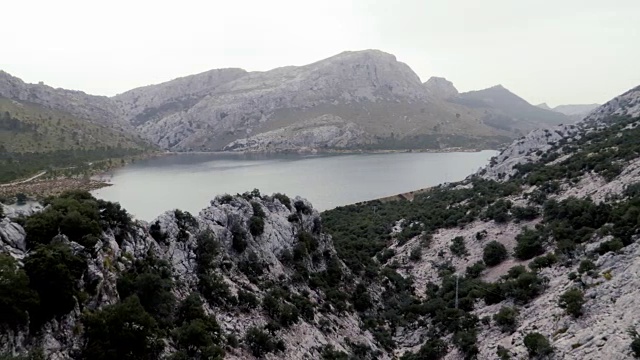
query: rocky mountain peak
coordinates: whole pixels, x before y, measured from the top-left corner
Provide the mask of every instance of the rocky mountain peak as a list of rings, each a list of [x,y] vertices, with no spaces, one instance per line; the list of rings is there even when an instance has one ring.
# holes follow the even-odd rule
[[[547,102],[536,105],[537,107],[547,110],[552,110],[552,108],[548,106]]]
[[[424,83],[425,88],[426,88],[430,95],[439,98],[449,98],[458,95],[458,91],[455,87],[452,82],[443,77],[431,77],[428,81]]]
[[[584,123],[597,122],[612,115],[621,116],[630,116],[635,117],[640,116],[640,86],[637,86],[618,96],[592,111],[589,115],[584,118]]]

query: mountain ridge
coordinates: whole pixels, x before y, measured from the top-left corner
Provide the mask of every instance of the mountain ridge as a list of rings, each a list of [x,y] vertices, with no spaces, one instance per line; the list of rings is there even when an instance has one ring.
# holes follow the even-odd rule
[[[310,123],[319,118],[339,118],[358,127],[361,135],[339,145],[325,141],[327,135],[319,128],[316,132],[319,138],[308,137],[309,143],[294,141],[295,147],[270,147],[275,151],[354,149],[364,146],[369,149],[396,148],[434,150],[462,146],[466,148],[493,148],[538,126],[561,121],[554,115],[546,114],[520,122],[502,110],[485,103],[482,108],[466,106],[452,99],[469,95],[458,94],[453,85],[445,79],[434,78],[422,83],[417,74],[406,64],[398,61],[394,55],[377,50],[348,51],[302,66],[288,66],[260,72],[248,72],[238,68],[216,69],[130,90],[110,98],[71,93],[39,85],[0,80],[0,94],[29,98],[51,108],[71,110],[89,119],[93,117],[100,122],[110,122],[139,134],[152,143],[168,150],[179,151],[199,150],[204,151],[220,150],[231,147],[239,151],[251,150],[238,147],[239,143],[266,143],[259,148],[267,147],[272,131],[293,126],[298,121]],[[19,92],[14,90],[20,86],[24,88]],[[349,130],[340,127],[342,133]]]

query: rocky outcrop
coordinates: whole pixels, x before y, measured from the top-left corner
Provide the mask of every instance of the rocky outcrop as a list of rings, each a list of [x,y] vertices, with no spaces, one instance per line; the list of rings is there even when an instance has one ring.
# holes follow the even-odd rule
[[[150,223],[138,222],[123,235],[115,229],[107,229],[93,249],[86,249],[60,235],[53,240],[66,243],[76,252],[85,254],[88,269],[82,280],[83,284],[94,284],[95,292],[70,313],[45,325],[39,333],[30,333],[26,329],[16,332],[0,332],[0,353],[8,352],[21,353],[34,348],[41,348],[47,359],[67,359],[78,353],[83,344],[81,329],[81,309],[94,310],[119,301],[116,285],[118,277],[136,261],[144,259],[151,254],[170,263],[175,286],[173,292],[179,301],[196,289],[198,282],[196,256],[199,236],[205,232],[211,234],[220,248],[215,260],[222,265],[214,270],[234,295],[241,289],[261,298],[266,294],[265,283],[290,284],[289,291],[306,297],[319,307],[326,301],[324,294],[301,283],[289,281],[297,272],[284,259],[284,253],[291,253],[300,241],[297,235],[304,230],[310,233],[315,243],[314,258],[305,260],[307,270],[312,273],[327,269],[326,259],[337,256],[331,238],[322,232],[319,215],[305,199],[295,198],[285,204],[275,197],[261,196],[228,196],[219,196],[189,222],[190,215],[175,211],[167,211]],[[284,340],[286,350],[276,357],[294,359],[319,358],[321,349],[325,344],[347,352],[351,343],[361,343],[374,350],[381,350],[372,336],[363,326],[355,312],[344,311],[339,314],[328,311],[317,311],[313,320],[302,320],[288,328],[279,330],[274,334]],[[251,326],[264,326],[270,319],[260,308],[242,312],[234,307],[207,306],[206,311],[217,319],[225,333],[241,337]],[[21,259],[27,254],[24,229],[9,219],[0,220],[0,251]],[[253,236],[248,224],[257,206],[263,211],[264,227],[262,233]],[[252,282],[243,268],[247,264],[265,269],[259,283]],[[226,359],[250,359],[255,357],[247,350],[240,347],[227,351]],[[246,242],[241,253],[234,242],[238,233],[242,233]],[[149,233],[150,225],[154,227],[155,238]],[[382,351],[380,359],[390,358]]]
[[[324,115],[318,118],[298,123],[279,129],[237,140],[224,147],[224,151],[264,152],[315,152],[327,149],[347,149],[373,142],[363,129],[353,122],[347,122],[340,118],[329,115]]]
[[[455,87],[452,82],[442,77],[431,77],[424,85],[430,95],[437,98],[447,99],[455,96],[459,94],[458,90]]]
[[[613,115],[624,116],[626,115],[635,117],[640,116],[640,85],[628,91],[621,95],[616,97],[594,110],[582,120],[586,123],[597,123],[603,119]]]

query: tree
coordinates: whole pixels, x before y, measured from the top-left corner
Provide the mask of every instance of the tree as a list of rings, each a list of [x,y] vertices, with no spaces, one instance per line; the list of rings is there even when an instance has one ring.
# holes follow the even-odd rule
[[[585,302],[584,295],[582,291],[576,288],[573,288],[568,290],[560,296],[559,302],[559,306],[566,310],[567,314],[571,315],[576,318],[582,315],[582,307]]]
[[[530,356],[540,358],[549,355],[554,351],[552,347],[546,337],[539,333],[535,332],[526,335],[523,340],[524,344],[527,349]]]
[[[147,313],[136,295],[129,297],[119,304],[108,306],[97,312],[86,314],[83,319],[83,324],[85,328],[86,345],[83,351],[83,358],[96,360],[141,359],[158,358],[163,347],[163,343],[159,338],[159,330],[156,322],[151,315]]]
[[[7,326],[14,329],[27,324],[28,318],[28,310],[38,305],[38,297],[36,292],[29,288],[29,279],[24,270],[18,267],[18,263],[11,256],[0,253],[0,310],[0,328]]]
[[[640,358],[640,334],[635,328],[631,327],[628,330],[628,334],[631,336],[632,340],[630,347],[635,358]]]
[[[496,241],[491,241],[484,247],[483,252],[483,260],[486,265],[490,267],[495,266],[499,264],[507,258],[507,251],[504,245]]]
[[[261,235],[264,231],[264,221],[262,217],[256,216],[252,216],[249,220],[249,228],[250,232],[254,237],[257,236]]]

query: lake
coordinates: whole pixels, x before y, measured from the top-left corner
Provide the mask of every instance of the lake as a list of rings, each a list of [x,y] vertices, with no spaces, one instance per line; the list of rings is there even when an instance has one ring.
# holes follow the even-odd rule
[[[264,194],[282,192],[292,197],[299,195],[310,200],[316,209],[322,210],[433,186],[441,183],[461,180],[486,164],[496,151],[474,152],[358,154],[338,155],[261,155],[235,154],[186,154],[170,155],[139,161],[102,176],[114,185],[92,192],[96,197],[119,203],[138,219],[151,220],[164,211],[177,208],[196,214],[217,195],[242,193],[257,188]]]

